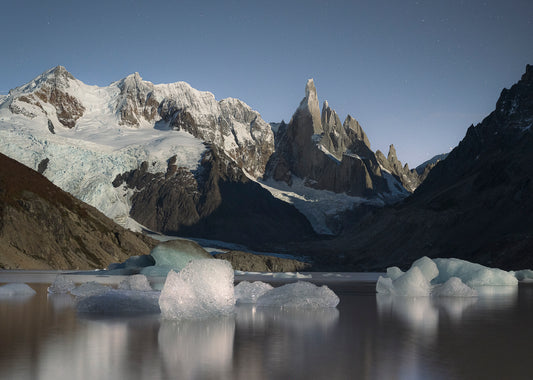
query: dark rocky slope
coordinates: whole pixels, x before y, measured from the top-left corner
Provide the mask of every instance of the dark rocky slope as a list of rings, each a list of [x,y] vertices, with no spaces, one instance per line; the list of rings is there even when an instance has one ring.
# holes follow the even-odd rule
[[[147,163],[139,169],[118,176],[113,183],[116,187],[124,185],[137,190],[132,198],[131,216],[146,227],[166,234],[229,241],[246,245],[252,248],[261,249],[267,244],[314,238],[315,234],[308,220],[292,206],[275,198],[257,183],[248,179],[241,168],[220,149],[210,144],[202,159],[198,170],[191,172],[177,167],[173,160],[169,160],[167,173],[152,174],[147,171]]]
[[[123,229],[94,208],[83,203],[57,187],[40,174],[0,153],[0,268],[9,269],[87,269],[104,268],[111,263],[123,261],[133,255],[148,254],[155,244],[153,240],[142,235]]]
[[[510,89],[503,89],[494,111],[478,125],[470,127],[461,143],[452,151],[446,159],[438,163],[415,193],[400,204],[379,210],[370,210],[359,217],[340,237],[326,242],[314,243],[299,249],[315,256],[319,267],[342,270],[381,270],[392,265],[408,266],[414,259],[424,255],[432,257],[456,257],[506,269],[533,268],[533,144],[533,66],[528,65],[522,79]]]

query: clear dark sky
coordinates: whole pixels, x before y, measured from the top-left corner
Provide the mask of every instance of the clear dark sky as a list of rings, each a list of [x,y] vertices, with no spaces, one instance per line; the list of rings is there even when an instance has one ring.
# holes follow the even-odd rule
[[[25,83],[49,68],[61,64],[84,83],[103,86],[136,72],[152,83],[188,82],[197,89],[213,92],[217,99],[232,97],[241,99],[260,112],[266,121],[288,121],[304,95],[307,78],[314,78],[320,102],[327,100],[343,120],[349,114],[358,119],[370,138],[373,150],[380,149],[387,155],[389,144],[394,143],[400,159],[413,167],[436,154],[446,152],[461,140],[470,124],[476,124],[492,111],[501,90],[517,81],[523,73],[527,63],[533,64],[533,0],[485,1],[450,0],[434,1],[194,1],[100,1],[18,0],[2,4],[0,15],[2,54],[0,61],[0,94]]]

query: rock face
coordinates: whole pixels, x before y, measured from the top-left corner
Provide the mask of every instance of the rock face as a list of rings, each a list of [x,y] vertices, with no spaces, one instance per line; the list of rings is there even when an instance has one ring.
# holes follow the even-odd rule
[[[194,173],[175,166],[173,160],[169,160],[167,173],[151,173],[147,171],[148,163],[144,164],[141,168],[119,176],[113,182],[115,186],[125,186],[136,191],[132,200],[131,215],[144,226],[170,235],[197,237],[236,242],[254,247],[264,243],[307,239],[315,236],[312,228],[307,219],[292,206],[276,199],[258,184],[248,179],[242,170],[220,149],[210,144],[201,161],[200,167]]]
[[[529,268],[533,266],[533,165],[533,66],[528,65],[520,81],[509,89],[503,90],[493,112],[479,124],[469,128],[464,138],[445,160],[438,163],[414,194],[399,205],[368,213],[337,239],[320,244],[314,243],[305,253],[328,251],[345,254],[345,261],[336,261],[338,266],[359,270],[381,270],[388,266],[409,263],[420,256],[439,257],[454,257],[505,269]]]
[[[291,184],[292,175],[306,180],[306,186],[357,196],[370,197],[385,193],[395,193],[401,197],[408,194],[400,182],[393,178],[389,181],[385,178],[376,155],[370,150],[370,141],[357,121],[349,115],[342,124],[339,117],[326,101],[323,105],[321,115],[314,81],[310,79],[307,83],[304,97],[288,125],[279,128],[276,145],[276,151],[268,162],[265,177]],[[395,189],[390,187],[390,182],[397,183]]]
[[[310,268],[310,264],[296,260],[263,255],[254,254],[240,251],[228,251],[230,252],[215,254],[215,258],[226,260],[230,262],[234,270],[253,272],[291,272],[302,271]]]
[[[382,168],[386,170],[394,176],[403,186],[410,193],[414,192],[419,185],[423,182],[427,175],[434,165],[429,163],[423,167],[422,173],[415,169],[410,170],[407,164],[403,165],[398,159],[394,145],[390,144],[388,156],[385,158],[384,154],[380,151],[376,151],[376,157]]]
[[[81,202],[55,186],[40,174],[1,154],[0,156],[0,268],[9,269],[89,269],[104,268],[112,262],[123,261],[132,255],[147,254],[155,244],[153,240],[120,227],[92,207]]]

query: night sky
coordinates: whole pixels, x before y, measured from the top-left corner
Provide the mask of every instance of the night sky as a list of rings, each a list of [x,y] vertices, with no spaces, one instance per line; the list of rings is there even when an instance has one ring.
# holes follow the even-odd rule
[[[413,167],[434,155],[448,151],[462,139],[469,125],[478,123],[492,111],[501,90],[519,80],[527,64],[533,64],[533,1],[420,1],[99,1],[28,1],[20,0],[2,4],[0,15],[2,50],[0,62],[0,94],[25,83],[53,66],[63,65],[76,77],[87,84],[104,86],[137,71],[144,79],[156,83],[186,81],[196,88],[214,93],[217,99],[233,97],[243,100],[260,113],[266,121],[289,121],[303,96],[307,78],[314,78],[320,102],[327,100],[343,121],[348,113],[359,121],[369,137],[373,150],[380,149],[386,154],[391,143],[395,145],[399,159]]]

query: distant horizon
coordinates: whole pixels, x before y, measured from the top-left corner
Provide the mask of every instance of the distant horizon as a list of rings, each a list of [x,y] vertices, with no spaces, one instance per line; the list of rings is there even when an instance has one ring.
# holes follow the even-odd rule
[[[0,63],[0,94],[7,95],[8,91],[29,81],[51,67],[62,65],[84,83],[102,87],[135,72],[151,83],[187,82],[195,89],[212,92],[217,99],[232,97],[240,99],[259,112],[266,122],[289,121],[303,96],[307,78],[314,78],[320,104],[326,99],[342,120],[349,114],[360,122],[371,143],[372,149],[387,153],[390,144],[394,144],[399,159],[411,168],[438,154],[449,152],[464,136],[469,125],[481,122],[494,108],[500,92],[516,83],[524,72],[526,64],[533,64],[533,49],[529,49],[533,32],[533,2],[521,0],[500,1],[486,0],[427,2],[421,0],[389,1],[300,0],[260,2],[216,1],[212,0],[169,2],[157,0],[148,3],[134,0],[74,2],[29,0],[5,4],[0,20],[6,32],[2,47],[3,59]]]

